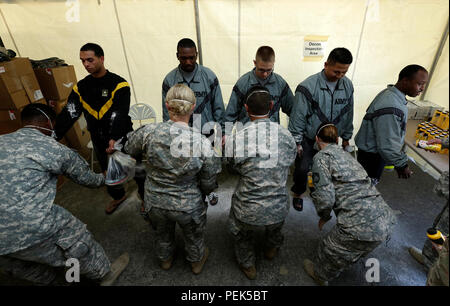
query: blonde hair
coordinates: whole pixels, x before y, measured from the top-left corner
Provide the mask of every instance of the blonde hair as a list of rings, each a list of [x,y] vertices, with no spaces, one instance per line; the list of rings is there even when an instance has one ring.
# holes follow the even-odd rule
[[[187,86],[183,84],[177,84],[170,88],[166,96],[166,101],[169,107],[168,111],[170,115],[177,116],[184,116],[190,114],[193,105],[195,105],[196,101],[195,95],[193,91]]]

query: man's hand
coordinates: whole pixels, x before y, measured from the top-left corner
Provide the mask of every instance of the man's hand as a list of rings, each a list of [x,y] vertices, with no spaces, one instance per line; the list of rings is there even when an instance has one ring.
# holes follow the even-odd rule
[[[438,252],[442,250],[443,249],[443,245],[440,245],[433,242],[431,242],[433,248]]]
[[[345,150],[346,147],[349,146],[349,141],[347,140],[343,140],[342,143],[342,148]]]
[[[319,230],[321,231],[325,223],[329,221],[327,220],[325,220],[321,218],[318,223]]]
[[[404,166],[406,167],[400,168],[396,168],[396,170],[398,174],[398,178],[407,179],[414,173],[409,169],[408,165]]]
[[[114,145],[116,141],[112,139],[109,142],[109,146],[106,150],[106,153],[111,154],[115,151],[117,150],[114,149]]]
[[[301,158],[301,157],[303,153],[303,149],[301,144],[298,144],[297,147],[297,153],[299,158]]]

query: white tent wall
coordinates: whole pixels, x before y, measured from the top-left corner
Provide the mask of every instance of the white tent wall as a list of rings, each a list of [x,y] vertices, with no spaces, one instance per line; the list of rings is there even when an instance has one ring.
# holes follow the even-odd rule
[[[445,107],[448,111],[449,107],[449,41],[447,36],[447,39],[435,70],[430,81],[429,87],[425,96],[424,99],[429,100],[440,105]]]
[[[448,18],[448,0],[339,0],[317,0],[313,1],[293,0],[199,0],[199,10],[203,64],[215,71],[221,85],[224,102],[228,103],[232,88],[239,76],[253,68],[253,61],[257,48],[262,45],[271,45],[276,53],[275,71],[284,77],[293,91],[302,80],[322,69],[325,58],[318,62],[303,61],[303,48],[304,38],[309,35],[328,36],[326,55],[335,47],[347,47],[352,53],[355,59],[346,75],[353,80],[355,89],[355,108],[354,125],[356,134],[367,107],[376,94],[388,85],[395,83],[399,72],[404,66],[414,63],[430,69]],[[39,59],[56,56],[75,66],[78,80],[87,74],[79,61],[79,48],[86,42],[97,42],[105,49],[105,64],[108,69],[126,78],[133,86],[132,103],[141,102],[151,105],[156,110],[158,121],[162,121],[161,100],[161,86],[164,76],[178,64],[175,53],[178,40],[184,37],[196,38],[194,0],[101,0],[21,1],[0,1],[2,16],[0,23],[0,35],[6,47],[19,51],[21,56]],[[448,40],[437,66],[425,98],[448,108]],[[288,118],[282,114],[282,124],[286,126]],[[75,21],[77,9],[79,7],[79,22]]]

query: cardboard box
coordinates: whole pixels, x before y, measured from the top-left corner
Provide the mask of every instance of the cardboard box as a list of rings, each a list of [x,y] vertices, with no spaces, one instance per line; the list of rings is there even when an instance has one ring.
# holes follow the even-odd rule
[[[87,129],[87,124],[83,114],[74,124],[70,130],[66,133],[65,137],[70,147],[74,149],[82,156],[88,161],[90,161],[91,151],[87,146],[91,139],[89,131]]]
[[[20,112],[16,110],[11,110],[7,111],[3,110],[0,110],[0,134],[6,134],[11,133],[22,127],[21,126],[20,113]]]
[[[0,110],[18,110],[30,103],[46,103],[30,62],[28,58],[14,58],[10,61],[2,62],[0,64]]]
[[[73,87],[77,82],[74,66],[70,65],[71,66],[64,66],[52,68],[38,69],[34,70],[36,77],[38,81],[44,97],[48,100],[62,100],[67,99],[71,92]]]

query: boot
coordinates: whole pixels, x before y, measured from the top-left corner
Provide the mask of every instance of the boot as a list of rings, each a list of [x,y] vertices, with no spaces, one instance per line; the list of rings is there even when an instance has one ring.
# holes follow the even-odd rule
[[[266,259],[271,260],[276,256],[278,252],[278,248],[274,247],[273,248],[269,248],[265,250],[264,255]]]
[[[304,265],[304,269],[307,273],[318,285],[323,286],[328,286],[328,282],[327,281],[323,281],[316,276],[314,270],[314,266],[313,262],[308,259],[305,259],[303,263]]]
[[[160,267],[164,270],[169,270],[172,266],[173,261],[174,257],[172,256],[170,256],[167,260],[161,261],[160,262]]]
[[[424,265],[424,260],[423,256],[422,251],[414,247],[410,247],[408,250],[411,256],[418,262],[423,265]]]
[[[245,274],[248,279],[252,280],[256,279],[256,269],[254,265],[253,265],[250,267],[246,268],[242,266],[240,266],[241,271]]]
[[[193,273],[197,275],[200,274],[207,259],[209,254],[209,248],[207,247],[206,246],[205,251],[203,257],[200,261],[191,263],[191,268]]]
[[[125,269],[129,262],[129,257],[128,253],[125,253],[120,256],[112,263],[110,272],[109,272],[103,277],[101,281],[100,286],[110,286],[115,282],[118,277],[123,271]]]
[[[294,197],[293,196],[292,203],[292,204],[295,210],[300,211],[304,210],[303,209],[303,200],[302,198]]]
[[[112,200],[107,206],[105,210],[105,213],[108,214],[112,214],[120,205],[121,204],[126,200],[127,196],[125,194],[121,199],[117,200]]]

